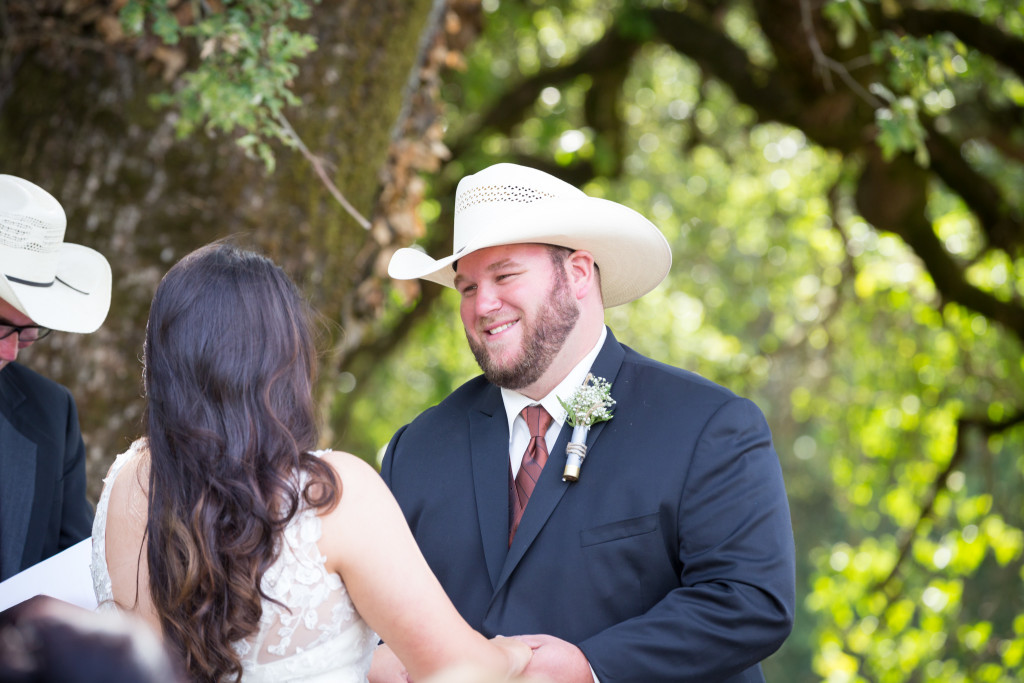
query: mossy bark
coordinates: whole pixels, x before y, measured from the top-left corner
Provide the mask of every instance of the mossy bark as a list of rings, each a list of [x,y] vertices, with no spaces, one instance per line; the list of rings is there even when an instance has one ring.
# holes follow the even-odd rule
[[[383,282],[374,254],[388,245],[387,232],[363,230],[333,198],[297,150],[277,150],[277,170],[268,176],[260,163],[246,158],[229,138],[198,134],[182,141],[174,136],[174,112],[153,110],[147,98],[170,87],[153,66],[121,46],[83,35],[84,50],[18,42],[11,25],[4,47],[22,49],[5,65],[0,115],[0,156],[3,172],[25,177],[47,189],[64,205],[68,218],[67,241],[94,247],[112,262],[114,287],[110,314],[101,329],[92,335],[57,334],[23,353],[20,361],[68,386],[77,400],[88,453],[89,496],[95,501],[111,458],[142,433],[141,354],[149,303],[160,278],[176,260],[198,246],[227,235],[243,234],[245,242],[265,251],[285,267],[329,320],[343,320],[344,327],[329,324],[326,342],[336,348],[344,338],[364,339],[360,326],[372,327],[379,309],[360,305],[360,287],[369,277]],[[308,25],[320,47],[303,62],[295,88],[304,103],[286,114],[309,150],[324,161],[334,183],[365,217],[374,215],[392,134],[424,31],[431,31],[431,0],[322,1]],[[334,362],[325,364],[324,386],[331,386],[341,364],[335,353]],[[334,435],[331,446],[344,448],[342,435]]]

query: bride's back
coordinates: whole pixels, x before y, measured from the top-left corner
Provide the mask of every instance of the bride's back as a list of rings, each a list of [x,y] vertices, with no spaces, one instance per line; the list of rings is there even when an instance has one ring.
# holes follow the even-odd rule
[[[258,631],[232,645],[240,657],[245,683],[300,677],[311,681],[322,675],[332,681],[364,681],[378,637],[358,615],[338,574],[327,567],[327,558],[321,551],[322,521],[315,508],[304,507],[281,534],[280,555],[264,575],[261,583],[266,596]],[[94,576],[102,610],[118,606],[136,611],[159,632],[161,625],[148,591],[148,568],[145,556],[148,456],[144,440],[139,440],[115,462],[109,473],[98,505],[94,537]]]
[[[195,251],[174,265],[160,283],[151,306],[144,349],[144,384],[146,396],[146,437],[114,464],[98,510],[100,546],[114,604],[141,613],[182,657],[192,678],[220,680],[243,672],[251,679],[251,665],[284,659],[339,634],[339,626],[354,613],[337,575],[327,571],[316,544],[320,534],[319,513],[335,509],[341,492],[335,470],[310,452],[318,440],[312,390],[316,359],[309,306],[283,271],[268,259],[221,242]]]

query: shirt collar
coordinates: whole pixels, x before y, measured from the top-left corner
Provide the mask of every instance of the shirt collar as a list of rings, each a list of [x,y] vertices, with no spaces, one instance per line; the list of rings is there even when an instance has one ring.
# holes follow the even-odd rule
[[[584,381],[607,338],[607,328],[602,326],[601,333],[595,345],[552,391],[537,402],[532,399],[514,390],[502,388],[500,389],[506,413],[510,435],[512,431],[512,426],[515,419],[526,406],[539,402],[551,416],[560,429],[566,420],[566,412],[559,402],[559,397],[567,400]]]

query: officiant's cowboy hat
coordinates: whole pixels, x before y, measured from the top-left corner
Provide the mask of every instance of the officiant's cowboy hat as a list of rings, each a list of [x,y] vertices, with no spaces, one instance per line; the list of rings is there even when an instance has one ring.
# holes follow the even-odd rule
[[[103,322],[109,309],[111,292],[111,269],[106,259],[96,251],[87,247],[63,242],[66,226],[65,212],[57,200],[47,192],[33,183],[15,176],[0,174],[0,297],[40,326],[67,332],[87,333],[95,331]]]
[[[589,196],[575,187],[539,170],[508,163],[500,163],[463,178],[457,187],[454,226],[454,254],[437,261],[416,248],[400,248],[390,259],[388,273],[395,279],[423,278],[450,287],[454,286],[454,262],[475,251],[494,246],[528,243],[544,243],[590,252],[600,269],[603,303],[606,308],[629,302],[649,292],[665,278],[671,265],[671,251],[666,239],[652,223],[635,211],[615,202]]]

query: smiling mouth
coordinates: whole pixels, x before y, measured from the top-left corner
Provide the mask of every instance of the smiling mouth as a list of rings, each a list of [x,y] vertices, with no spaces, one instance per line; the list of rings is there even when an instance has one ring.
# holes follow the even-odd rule
[[[501,325],[492,329],[487,330],[487,334],[493,336],[501,333],[515,325],[517,321],[513,321]]]

